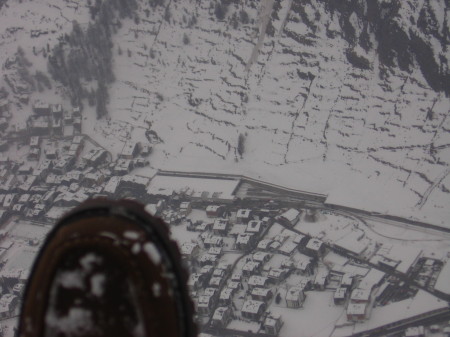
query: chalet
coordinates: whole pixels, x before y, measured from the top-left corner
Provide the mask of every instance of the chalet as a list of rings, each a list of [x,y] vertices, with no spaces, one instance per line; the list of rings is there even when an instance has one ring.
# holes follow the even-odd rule
[[[270,245],[273,241],[272,239],[262,239],[264,240],[260,240],[257,246],[258,249],[263,251],[267,251],[268,250]]]
[[[265,319],[263,323],[263,328],[266,334],[273,336],[277,336],[282,327],[283,323],[281,319],[281,315],[277,314],[269,314]]]
[[[251,219],[252,215],[252,210],[248,209],[239,209],[236,214],[236,222],[239,224],[247,224],[250,219]]]
[[[63,109],[61,104],[52,104],[50,108],[51,112],[52,115],[56,118],[62,118],[63,114]]]
[[[219,296],[219,305],[226,306],[230,304],[232,299],[233,294],[235,291],[235,289],[228,287],[224,287]]]
[[[246,233],[248,234],[242,234],[238,235],[238,236],[235,243],[235,248],[238,250],[247,250],[254,246],[256,239],[256,238],[254,235],[250,234]]]
[[[266,252],[265,252],[257,251],[259,252],[255,252],[252,256],[253,261],[260,262],[260,263],[264,263],[268,262],[271,258],[272,255]]]
[[[280,282],[286,279],[287,278],[288,270],[286,269],[273,268],[269,271],[268,276],[268,278],[276,282]]]
[[[24,164],[20,166],[17,172],[18,175],[29,175],[33,173],[33,169],[32,165],[28,163],[24,163]]]
[[[261,301],[265,303],[268,303],[273,296],[273,293],[271,289],[265,288],[261,288],[257,287],[252,289],[250,294],[253,300]]]
[[[260,272],[262,268],[262,264],[260,262],[252,261],[247,261],[242,268],[242,271],[245,276],[250,276],[252,275]]]
[[[362,303],[367,303],[370,301],[371,295],[371,289],[361,289],[357,288],[352,291],[350,299],[351,301],[351,303],[357,303],[355,304]]]
[[[208,249],[208,253],[211,254],[216,255],[220,257],[222,254],[222,247],[211,247]]]
[[[305,299],[305,295],[302,287],[295,286],[290,288],[289,289],[286,293],[286,297],[285,298],[287,307],[290,308],[299,308],[302,306]]]
[[[132,159],[136,157],[139,154],[140,150],[140,143],[130,141],[125,143],[123,148],[121,154],[119,154],[119,158],[128,159]]]
[[[211,311],[214,306],[214,301],[212,297],[212,296],[203,295],[198,297],[197,308],[197,310],[198,314],[203,315],[209,315]]]
[[[16,295],[10,294],[4,294],[0,299],[0,318],[5,319],[3,318],[8,318],[12,316],[18,304],[18,298]]]
[[[203,241],[205,248],[216,247],[222,247],[223,245],[223,238],[218,236],[212,236],[205,238],[205,240]]]
[[[69,156],[78,157],[80,155],[83,148],[84,147],[80,144],[71,144],[67,153],[68,153]]]
[[[84,176],[82,184],[83,184],[83,186],[87,187],[91,186],[96,185],[98,186],[103,184],[105,180],[105,176],[100,172],[98,171],[96,172],[92,172],[88,173]]]
[[[81,108],[79,107],[75,107],[72,109],[72,113],[73,117],[80,117],[82,116],[81,112]]]
[[[231,237],[237,238],[238,235],[246,234],[246,232],[245,231],[247,226],[246,225],[238,224],[234,224],[231,228],[228,233],[228,236]]]
[[[349,303],[346,314],[347,314],[347,320],[349,321],[360,322],[366,320],[367,316],[367,303]]]
[[[14,204],[17,199],[17,194],[15,194],[9,193],[11,194],[7,194],[4,199],[3,206],[6,209],[11,208],[13,204]]]
[[[127,174],[132,171],[133,167],[133,162],[130,160],[124,159],[120,159],[118,160],[117,160],[116,164],[113,168],[113,172],[115,175],[122,176]],[[104,153],[106,154],[106,150]]]
[[[313,274],[314,268],[313,266],[312,259],[305,255],[301,254],[297,256],[296,257],[295,262],[296,260],[295,269],[302,275],[308,276]]]
[[[252,234],[254,234],[258,236],[262,233],[264,228],[261,220],[250,220],[247,225],[246,232]]]
[[[286,240],[278,249],[278,252],[284,255],[288,256],[292,256],[295,251],[296,253],[298,246],[299,245],[290,240]]]
[[[217,268],[213,270],[212,276],[219,277],[224,277],[225,275],[225,271],[222,269]]]
[[[50,105],[48,103],[44,103],[40,101],[35,101],[33,105],[33,112],[37,115],[49,115],[51,111],[50,109]]]
[[[339,287],[341,288],[337,288],[334,294],[334,298],[333,296],[335,306],[336,305],[341,305],[345,303],[347,292],[347,288],[345,288]]]
[[[53,168],[53,171],[58,174],[61,175],[62,175],[71,170],[75,163],[75,158],[70,156],[64,156],[56,162]]]
[[[228,325],[232,318],[232,311],[230,307],[222,307],[224,306],[217,308],[214,313],[211,322],[211,326],[217,328],[224,328]]]
[[[64,124],[67,125],[72,125],[73,123],[73,113],[70,111],[64,111],[64,117],[63,115],[64,120]]]
[[[293,238],[293,240],[292,241],[298,245],[298,249],[301,251],[304,250],[305,247],[309,240],[309,237],[306,236],[301,234],[296,234]]]
[[[228,233],[230,226],[229,220],[227,219],[219,218],[214,221],[212,229],[215,234],[218,235],[224,235],[224,236]]]
[[[58,135],[62,135],[63,131],[63,127],[62,120],[60,119],[54,119],[52,123],[51,122],[51,127],[54,134]]]
[[[322,256],[325,252],[325,246],[321,240],[315,238],[311,238],[308,242],[305,247],[305,253],[313,257],[318,257]]]
[[[44,149],[45,157],[48,159],[56,159],[58,155],[58,153],[56,147],[52,146],[49,146]]]
[[[347,273],[342,276],[342,277],[340,285],[341,288],[351,289],[353,285],[354,281],[354,278],[352,274],[348,273]]]
[[[262,288],[266,288],[267,287],[269,283],[269,279],[266,277],[257,275],[253,275],[248,279],[248,283],[249,289],[252,289],[256,287]]]
[[[148,144],[142,144],[141,147],[140,155],[145,157],[149,156],[152,151],[152,147]]]
[[[205,253],[201,255],[200,255],[198,259],[198,261],[201,266],[210,265],[215,265],[218,259],[218,256],[216,255]]]
[[[211,265],[207,265],[203,266],[200,270],[199,273],[208,277],[210,277],[214,270],[214,267]]]
[[[242,272],[236,272],[231,275],[231,280],[235,282],[240,282],[242,278],[243,274]]]
[[[215,205],[208,205],[206,208],[206,214],[208,218],[213,218],[218,217],[223,213],[224,207],[225,206]]]
[[[291,208],[283,213],[279,216],[279,220],[283,221],[286,224],[292,227],[296,225],[300,218],[300,214],[301,214],[298,210]]]
[[[243,286],[241,282],[229,281],[228,284],[228,288],[233,289],[235,291],[237,291],[239,289],[243,289]]]
[[[186,216],[190,214],[192,210],[192,207],[191,202],[189,202],[185,201],[187,202],[182,202],[179,207],[180,211],[180,213]]]
[[[328,271],[324,270],[320,270],[316,275],[315,279],[314,280],[314,285],[315,289],[324,290],[325,290],[326,287],[328,283]]]
[[[91,166],[95,167],[101,164],[106,160],[108,153],[104,150],[101,148],[97,147],[92,149],[87,153],[83,156],[83,158],[84,162]]]
[[[119,185],[121,181],[121,177],[117,176],[112,176],[106,184],[103,189],[103,192],[109,195],[114,195],[117,193]],[[156,214],[154,213],[150,213],[154,215]],[[147,208],[146,209],[148,212]]]
[[[252,300],[246,300],[243,304],[241,311],[241,314],[243,318],[249,319],[255,321],[259,321],[262,315],[266,308],[266,306],[264,302]]]
[[[183,260],[184,259],[185,259],[189,260],[194,259],[198,256],[200,249],[198,245],[199,244],[194,243],[186,242],[182,244],[180,248]]]
[[[33,148],[38,148],[40,145],[41,138],[38,136],[32,136],[30,139],[30,147]]]
[[[205,289],[203,294],[207,296],[211,296],[212,298],[216,300],[218,293],[218,292],[217,288],[211,287],[209,287]]]
[[[29,129],[32,134],[37,135],[43,135],[48,134],[50,125],[50,121],[48,117],[46,116],[41,116],[39,117],[31,118],[29,124]]]
[[[211,287],[217,288],[221,288],[221,287],[225,281],[225,279],[224,277],[214,276],[210,278],[209,285]]]
[[[193,273],[189,275],[189,278],[187,284],[189,288],[191,291],[195,291],[202,288],[205,278],[205,276],[199,273]]]
[[[41,152],[40,148],[31,148],[28,154],[28,159],[33,160],[39,160]]]

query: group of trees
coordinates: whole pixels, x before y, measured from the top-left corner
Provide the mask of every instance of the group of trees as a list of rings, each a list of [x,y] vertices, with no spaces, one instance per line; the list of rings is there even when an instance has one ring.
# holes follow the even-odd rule
[[[120,26],[120,19],[125,18],[131,18],[137,5],[135,0],[96,0],[94,4],[90,3],[90,11],[92,20],[85,31],[77,21],[73,21],[72,33],[65,35],[53,49],[48,58],[48,70],[53,79],[64,85],[68,90],[71,102],[75,106],[82,106],[82,100],[87,98],[90,105],[96,104],[97,119],[107,114],[108,91],[107,86],[114,81],[113,62],[113,51],[112,35]],[[86,82],[96,81],[97,89],[93,90],[92,85],[87,85],[92,89],[88,90]]]

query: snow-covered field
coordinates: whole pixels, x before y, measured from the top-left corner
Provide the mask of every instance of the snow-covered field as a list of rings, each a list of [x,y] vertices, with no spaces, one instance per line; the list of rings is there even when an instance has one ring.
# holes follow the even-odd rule
[[[114,39],[114,69],[116,80],[110,89],[109,121],[96,121],[94,112],[89,107],[84,110],[83,131],[115,154],[119,153],[127,139],[146,141],[145,131],[151,129],[159,136],[160,142],[154,146],[149,175],[159,168],[240,173],[300,189],[328,194],[331,202],[374,211],[405,216],[444,226],[449,215],[449,143],[448,97],[429,88],[417,67],[408,73],[393,69],[380,79],[381,70],[376,54],[370,55],[373,66],[371,70],[356,69],[345,58],[347,43],[338,31],[335,38],[328,37],[325,27],[336,27],[336,19],[328,14],[321,15],[314,29],[301,21],[299,14],[292,10],[290,1],[282,1],[273,22],[274,34],[262,36],[264,30],[260,24],[264,16],[257,3],[248,0],[242,4],[250,18],[249,23],[239,23],[235,29],[228,19],[240,10],[237,5],[230,5],[225,20],[217,20],[208,1],[172,1],[154,8],[143,2],[139,2],[139,20],[124,20]],[[4,60],[13,55],[19,45],[23,47],[34,68],[45,70],[45,60],[40,53],[34,58],[31,50],[47,44],[54,45],[57,37],[71,29],[71,20],[75,19],[85,27],[90,18],[86,5],[70,2],[57,5],[48,0],[29,2],[10,1],[1,11],[2,46],[1,55]],[[51,101],[62,101],[55,89],[40,94],[34,93],[31,99],[39,97]],[[110,123],[127,132],[112,138],[101,131]],[[16,106],[13,111],[14,119],[23,120],[30,110],[28,106]],[[242,159],[237,150],[239,133],[245,136],[245,150]],[[48,34],[30,39],[31,29],[46,30]],[[167,10],[171,13],[169,20],[163,19]],[[317,10],[326,11],[313,1]],[[254,56],[256,44],[260,51]],[[195,16],[196,24],[189,24]]]

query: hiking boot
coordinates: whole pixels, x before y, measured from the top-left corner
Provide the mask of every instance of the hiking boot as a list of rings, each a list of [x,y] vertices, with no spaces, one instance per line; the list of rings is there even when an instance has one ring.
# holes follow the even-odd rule
[[[120,337],[152,337],[156,336],[175,337],[196,337],[196,327],[193,321],[193,307],[186,284],[187,274],[181,265],[181,256],[175,242],[170,241],[166,224],[145,212],[143,206],[127,200],[115,201],[96,199],[84,203],[64,217],[50,233],[35,262],[25,292],[19,326],[19,336],[24,337]]]

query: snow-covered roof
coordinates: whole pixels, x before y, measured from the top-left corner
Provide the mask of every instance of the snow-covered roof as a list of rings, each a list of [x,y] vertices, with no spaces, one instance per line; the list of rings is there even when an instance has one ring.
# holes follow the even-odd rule
[[[294,286],[290,288],[289,289],[286,293],[286,300],[295,301],[299,300],[303,293],[303,288],[298,286]]]
[[[320,240],[315,238],[311,238],[308,242],[306,246],[306,248],[314,251],[318,251],[322,246],[323,242]]]
[[[257,314],[259,311],[261,306],[265,304],[264,303],[260,301],[250,300],[246,300],[243,304],[241,311],[246,313]]]
[[[251,213],[251,209],[239,209],[236,214],[236,217],[239,218],[245,219],[249,218]]]
[[[439,291],[446,294],[450,294],[450,263],[447,261],[444,265],[437,279],[435,286],[434,285],[435,290]]]
[[[221,321],[223,317],[229,309],[229,307],[218,307],[215,311],[213,315],[213,320],[217,320]]]
[[[351,294],[351,300],[354,301],[369,301],[372,289],[362,289],[356,288],[358,289],[354,289]]]
[[[365,315],[367,303],[349,303],[348,307],[347,308],[347,315]]]
[[[182,244],[180,248],[181,248],[181,254],[184,255],[190,255],[193,253],[194,249],[198,247],[198,244],[194,243],[186,242]]]
[[[292,208],[288,210],[281,214],[281,218],[282,217],[292,223],[297,219],[300,213],[298,210]]]
[[[262,287],[260,286],[265,286],[266,283],[268,279],[267,277],[255,275],[251,275],[248,281],[248,285],[251,286],[257,286]]]
[[[234,200],[234,192],[239,183],[239,180],[229,179],[208,179],[192,177],[167,176],[163,175],[156,175],[150,182],[147,191],[148,194],[153,195],[171,195],[174,193],[186,193],[190,195],[196,192],[202,193],[206,191],[209,196],[217,196],[218,199],[225,200]]]

